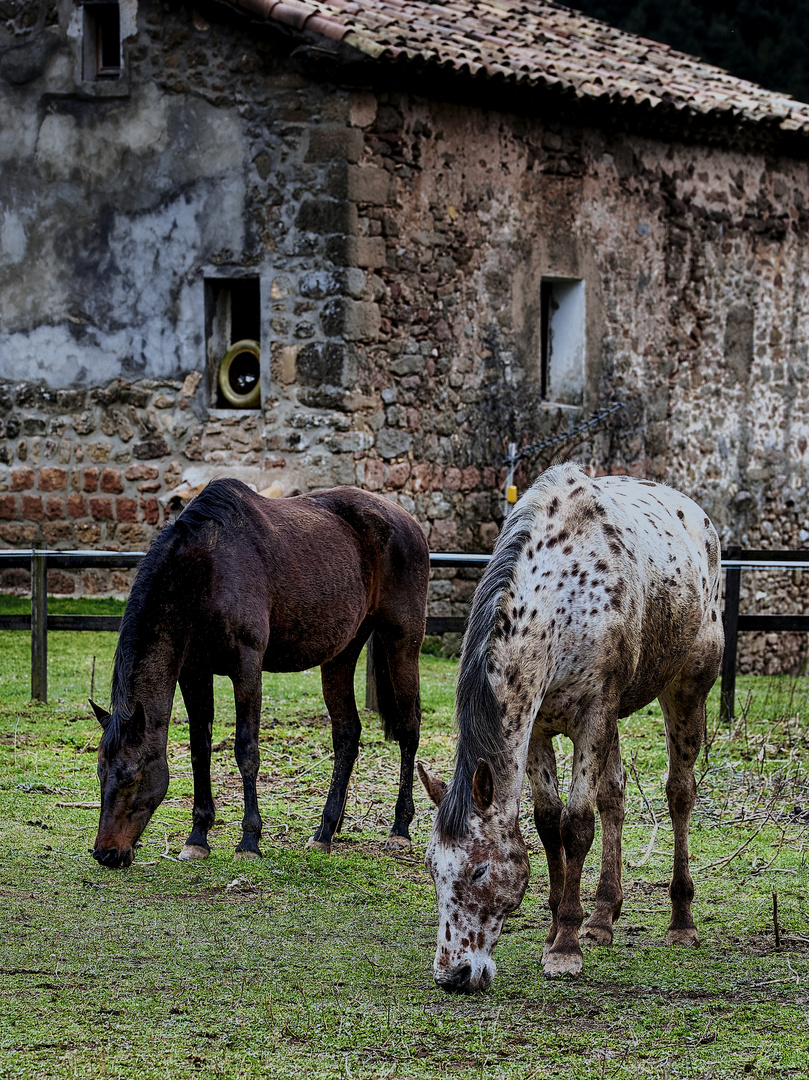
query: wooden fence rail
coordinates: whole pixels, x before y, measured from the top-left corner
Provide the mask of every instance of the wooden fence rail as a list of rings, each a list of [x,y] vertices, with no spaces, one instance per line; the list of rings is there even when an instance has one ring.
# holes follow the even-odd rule
[[[30,615],[0,615],[0,630],[31,630],[31,695],[34,700],[47,701],[47,635],[49,630],[93,630],[118,631],[120,624],[119,616],[51,615],[47,613],[47,569],[118,569],[135,567],[143,557],[143,552],[123,552],[19,550],[0,552],[0,569],[15,568],[30,569],[32,595]],[[809,615],[739,614],[739,600],[742,571],[781,570],[809,570],[809,551],[773,551],[764,549],[746,550],[731,548],[723,553],[722,566],[726,573],[725,599],[723,617],[726,638],[721,687],[721,718],[729,722],[734,716],[738,633],[743,632],[809,632]],[[483,569],[491,557],[485,554],[431,553],[431,567],[471,568]],[[427,618],[427,634],[435,634],[464,631],[465,617],[431,617]],[[371,672],[373,641],[369,642],[366,686],[366,707],[375,708],[375,689]]]

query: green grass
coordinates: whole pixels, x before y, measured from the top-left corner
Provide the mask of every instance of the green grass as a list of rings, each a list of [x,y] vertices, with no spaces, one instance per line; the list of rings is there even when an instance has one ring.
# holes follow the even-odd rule
[[[182,700],[176,699],[168,746],[172,784],[128,870],[106,872],[89,857],[98,819],[95,750],[99,730],[87,706],[95,662],[95,698],[105,703],[115,635],[88,633],[49,634],[49,705],[29,703],[29,634],[5,631],[0,643],[0,1077],[167,1077],[456,1077],[469,1078],[802,1077],[809,1073],[809,904],[806,857],[809,828],[809,756],[807,680],[740,678],[736,697],[742,710],[731,731],[718,725],[716,696],[710,703],[709,754],[698,762],[699,798],[691,830],[700,949],[664,948],[672,840],[664,796],[665,757],[661,713],[655,705],[622,723],[622,747],[628,770],[623,912],[612,948],[586,947],[584,975],[577,980],[543,980],[540,959],[547,924],[547,874],[526,798],[522,822],[535,870],[522,908],[509,920],[497,951],[499,974],[487,995],[458,999],[445,996],[431,982],[436,916],[433,888],[421,864],[433,813],[419,789],[412,857],[383,854],[397,787],[398,750],[383,741],[376,716],[365,715],[363,744],[350,789],[345,828],[330,857],[303,850],[320,814],[330,773],[330,733],[316,672],[265,678],[260,799],[265,825],[262,862],[235,862],[241,815],[241,787],[233,758],[233,706],[229,683],[218,679],[213,770],[217,815],[209,861],[181,864],[174,858],[190,828],[191,770]],[[424,655],[422,661],[423,731],[420,756],[446,776],[450,769],[454,661]],[[585,908],[594,896],[599,860],[594,846],[583,881]],[[563,787],[570,778],[570,744],[557,740]],[[783,944],[774,949],[772,890],[777,890]]]

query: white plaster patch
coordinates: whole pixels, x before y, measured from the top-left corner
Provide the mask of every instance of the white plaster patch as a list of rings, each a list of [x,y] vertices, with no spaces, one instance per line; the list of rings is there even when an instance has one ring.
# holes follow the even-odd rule
[[[72,115],[55,111],[46,115],[40,128],[36,149],[37,165],[50,180],[68,180],[80,173],[86,184],[93,184],[118,175],[124,170],[127,154],[142,159],[161,154],[168,146],[168,98],[152,83],[146,83],[133,94],[133,108],[123,108],[100,112],[96,124],[80,125]]]
[[[12,211],[6,211],[2,216],[2,225],[0,225],[0,253],[3,262],[14,263],[20,263],[25,255],[27,247],[27,241],[25,228],[19,215]]]

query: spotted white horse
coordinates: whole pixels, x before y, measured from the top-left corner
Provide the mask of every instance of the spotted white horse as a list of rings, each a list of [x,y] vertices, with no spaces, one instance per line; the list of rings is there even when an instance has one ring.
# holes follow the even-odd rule
[[[425,860],[437,892],[439,919],[434,978],[445,991],[486,990],[497,969],[492,957],[506,916],[520,904],[529,880],[529,859],[519,825],[519,802],[525,775],[530,781],[536,826],[548,860],[552,921],[542,961],[545,975],[577,974],[582,970],[580,883],[583,863],[593,841],[597,805],[603,829],[602,864],[594,908],[582,931],[583,938],[608,945],[622,905],[621,848],[626,774],[621,762],[617,721],[658,697],[664,714],[669,764],[666,792],[675,835],[669,943],[697,944],[691,906],[694,889],[688,866],[688,828],[696,791],[693,768],[703,738],[706,697],[719,672],[724,644],[720,607],[720,551],[718,537],[706,514],[691,500],[669,487],[627,477],[590,478],[575,464],[548,469],[518,503],[507,520],[473,602],[460,665],[456,705],[458,736],[455,774],[447,786],[420,764],[421,781],[438,810]],[[571,783],[566,805],[560,800],[552,738],[559,733],[571,738],[574,747]]]

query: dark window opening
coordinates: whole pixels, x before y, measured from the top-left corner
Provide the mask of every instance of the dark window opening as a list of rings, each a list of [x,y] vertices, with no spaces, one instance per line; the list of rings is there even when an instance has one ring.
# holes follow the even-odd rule
[[[211,400],[216,408],[256,408],[260,406],[260,368],[261,302],[259,278],[205,279],[205,292],[207,365],[210,377]]]
[[[84,8],[84,78],[88,81],[119,78],[121,73],[120,7],[118,3],[85,3]]]

